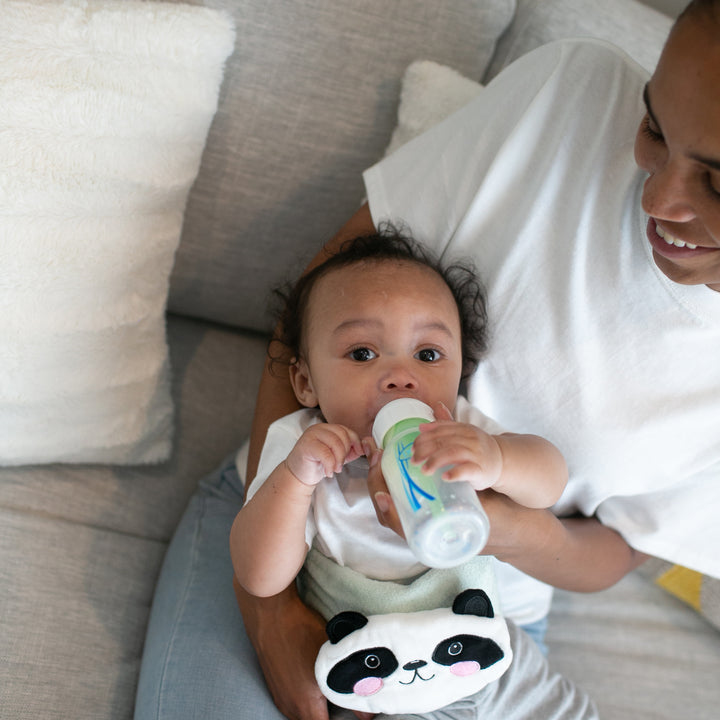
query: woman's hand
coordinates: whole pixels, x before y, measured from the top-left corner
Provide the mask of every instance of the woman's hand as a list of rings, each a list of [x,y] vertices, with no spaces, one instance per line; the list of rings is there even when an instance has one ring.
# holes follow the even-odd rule
[[[305,605],[298,596],[294,586],[273,597],[259,599],[245,592],[235,579],[234,588],[244,621],[247,634],[254,647],[269,690],[278,709],[290,720],[329,720],[328,705],[317,684],[314,672],[315,661],[320,647],[327,639],[325,631],[325,622],[320,615]],[[367,713],[355,712],[359,720],[370,720],[374,715]]]
[[[270,598],[257,598],[245,592],[235,579],[234,586],[237,600],[241,610],[247,634],[254,647],[269,690],[278,709],[290,720],[329,720],[327,699],[322,695],[315,679],[314,664],[319,649],[326,639],[325,624],[321,617],[302,603],[294,586]]]
[[[367,481],[369,494],[372,500],[380,524],[391,529],[403,538],[404,534],[394,503],[390,495],[381,469],[380,462],[382,451],[378,449],[372,438],[364,438],[363,445],[369,465],[369,469]]]

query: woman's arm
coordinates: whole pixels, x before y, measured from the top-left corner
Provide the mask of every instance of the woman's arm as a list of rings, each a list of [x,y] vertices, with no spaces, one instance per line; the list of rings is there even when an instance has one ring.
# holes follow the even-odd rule
[[[233,585],[248,637],[254,647],[267,685],[276,706],[283,715],[291,720],[328,720],[329,715],[327,701],[321,692],[315,678],[314,665],[320,647],[326,639],[324,618],[300,602],[294,583],[281,593],[270,598],[258,598],[247,593],[234,577]]]
[[[490,491],[482,495],[482,502],[491,520],[491,537],[484,553],[491,554],[542,581],[559,588],[577,592],[594,592],[610,587],[643,562],[648,557],[630,547],[620,534],[591,517],[558,518],[551,511],[525,508],[501,494]]]

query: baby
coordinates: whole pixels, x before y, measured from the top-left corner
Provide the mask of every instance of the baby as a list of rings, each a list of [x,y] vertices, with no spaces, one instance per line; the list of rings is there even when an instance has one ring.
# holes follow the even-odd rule
[[[366,483],[369,470],[377,465],[379,453],[370,437],[375,414],[389,401],[410,396],[432,406],[437,422],[424,424],[414,446],[412,461],[429,473],[447,467],[442,477],[449,482],[466,481],[478,492],[495,491],[531,508],[548,507],[557,501],[567,482],[567,468],[558,448],[540,437],[507,433],[458,395],[461,380],[473,372],[485,347],[487,328],[484,295],[471,270],[458,265],[445,268],[392,228],[377,234],[348,241],[338,253],[300,278],[285,298],[279,342],[285,351],[292,387],[303,409],[276,422],[268,432],[258,472],[231,530],[231,552],[236,579],[248,592],[260,596],[274,595],[293,583],[301,570],[300,585],[304,599],[328,619],[341,611],[352,610],[367,614],[415,611],[449,606],[460,591],[481,587],[500,611],[489,557],[478,556],[456,570],[430,570],[413,556],[404,539],[379,524]]]

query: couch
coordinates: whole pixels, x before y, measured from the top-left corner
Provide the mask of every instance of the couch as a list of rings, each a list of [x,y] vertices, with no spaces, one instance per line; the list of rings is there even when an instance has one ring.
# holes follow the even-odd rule
[[[467,93],[531,48],[559,37],[586,35],[615,41],[648,69],[655,64],[671,19],[632,0],[350,0],[199,0],[190,4],[218,10],[222,16],[192,16],[207,45],[184,41],[168,49],[146,44],[174,61],[185,52],[198,51],[183,72],[193,97],[205,96],[204,107],[182,108],[176,82],[160,109],[153,105],[156,88],[121,122],[107,121],[102,142],[112,133],[123,135],[140,110],[153,111],[137,132],[155,131],[136,155],[112,151],[111,162],[142,176],[153,173],[153,189],[135,192],[141,176],[119,189],[114,175],[111,192],[123,194],[122,219],[135,221],[91,262],[74,246],[52,244],[53,261],[76,264],[59,280],[44,252],[24,255],[29,245],[11,246],[17,228],[32,225],[36,194],[12,193],[19,176],[33,183],[44,166],[36,159],[29,173],[20,147],[0,131],[0,264],[24,277],[29,265],[48,273],[27,283],[0,282],[3,345],[37,349],[26,356],[0,350],[0,375],[17,379],[0,385],[0,435],[31,437],[35,445],[17,456],[18,441],[8,444],[0,467],[0,719],[131,719],[146,626],[163,554],[195,485],[248,437],[271,318],[267,311],[270,288],[293,276],[355,210],[364,196],[360,172],[383,155],[395,129],[413,134],[429,119],[416,119],[409,97],[402,93],[406,68],[418,59],[452,70]],[[605,719],[715,719],[720,705],[720,633],[702,615],[651,581],[659,566],[652,564],[604,592],[590,595],[556,592],[548,634],[551,663],[593,694]],[[45,133],[53,133],[68,88],[60,83],[43,85],[35,63],[16,42],[16,34],[32,35],[39,58],[67,26],[60,2],[28,1],[53,18],[47,29],[33,17],[31,34],[24,8],[11,26],[8,12],[22,0],[1,0],[0,97],[24,103],[22,128],[42,117]],[[75,208],[62,232],[74,237],[92,225],[92,241],[112,231],[97,222],[98,204],[90,204],[76,162],[85,150],[82,132],[101,122],[82,114],[76,141],[64,161],[71,169],[59,204]],[[101,331],[115,340],[109,349],[64,353],[91,332],[79,326],[89,317],[105,319],[104,293],[110,287],[137,316],[119,331],[115,319]],[[148,8],[131,1],[89,0],[74,21],[81,24],[105,6],[133,21],[178,28],[174,13],[137,20]],[[174,224],[163,225],[163,257],[132,264],[148,251],[151,223],[137,220],[137,206],[153,202],[153,218],[170,205]],[[60,68],[76,63],[71,44],[88,42],[88,29],[65,37]],[[76,389],[76,395],[48,401],[39,386],[56,371],[67,373],[46,392]],[[108,435],[120,437],[114,450],[100,431],[110,418],[133,412],[128,431],[112,424]],[[29,87],[52,96],[52,118],[30,102]],[[164,148],[163,143],[184,122],[195,141]],[[137,373],[149,368],[146,379],[128,380],[103,394],[139,358]],[[443,99],[441,80],[437,103],[424,97],[423,107],[452,109],[453,99]],[[198,81],[193,71],[216,50],[212,65]],[[138,74],[138,84],[160,82],[161,71]],[[112,54],[102,42],[88,45],[98,57]],[[15,322],[10,309],[24,304],[31,310]],[[65,305],[60,298],[83,290],[85,298]],[[115,56],[111,77],[123,75],[123,61]],[[61,232],[42,233],[42,242],[55,243]],[[69,328],[61,338],[46,318]],[[10,232],[7,217],[22,204]],[[54,298],[47,308],[36,304],[45,294]],[[87,391],[90,383],[103,383],[103,393]],[[89,275],[101,277],[97,285],[83,285]],[[57,182],[57,174],[46,173],[45,186]],[[7,57],[21,58],[10,74]],[[42,145],[45,160],[51,152],[50,139]],[[42,352],[42,372],[31,368]],[[52,443],[62,429],[68,439]],[[144,285],[127,289],[141,275]],[[17,93],[16,76],[27,84]]]

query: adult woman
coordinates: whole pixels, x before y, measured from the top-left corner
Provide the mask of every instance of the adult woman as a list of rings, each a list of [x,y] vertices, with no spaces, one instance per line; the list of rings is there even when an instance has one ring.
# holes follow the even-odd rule
[[[720,541],[712,509],[720,506],[717,483],[720,391],[716,368],[720,339],[720,166],[720,8],[718,2],[695,0],[673,29],[656,71],[646,87],[638,69],[602,45],[565,43],[544,49],[508,69],[474,104],[365,175],[371,207],[359,211],[338,239],[371,229],[374,219],[406,220],[417,237],[447,253],[476,254],[489,291],[490,313],[495,329],[490,353],[470,387],[471,398],[506,427],[548,436],[567,456],[572,477],[558,514],[582,513],[582,518],[564,518],[538,511],[524,511],[489,494],[484,500],[494,529],[489,552],[551,584],[578,590],[606,588],[643,560],[642,552],[660,555],[720,575],[713,549]],[[290,718],[326,718],[328,713],[307,668],[322,637],[322,623],[301,606],[290,591],[266,601],[253,601],[237,590],[246,625],[276,704]],[[252,476],[268,422],[294,408],[288,386],[267,375],[260,391],[248,477]],[[632,139],[643,111],[643,90],[647,108],[634,144],[639,172],[632,162]],[[378,504],[386,522],[394,524],[381,493]]]

